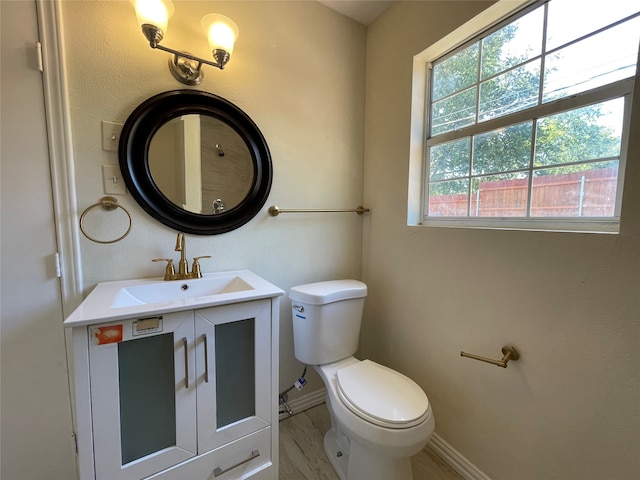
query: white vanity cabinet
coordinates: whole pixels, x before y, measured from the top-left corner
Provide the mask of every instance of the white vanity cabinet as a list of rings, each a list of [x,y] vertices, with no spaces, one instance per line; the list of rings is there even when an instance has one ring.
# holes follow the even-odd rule
[[[132,480],[152,478],[184,480],[277,479],[277,356],[277,341],[279,301],[277,288],[273,297],[246,300],[174,311],[73,326],[76,431],[78,447],[78,461],[81,479]]]

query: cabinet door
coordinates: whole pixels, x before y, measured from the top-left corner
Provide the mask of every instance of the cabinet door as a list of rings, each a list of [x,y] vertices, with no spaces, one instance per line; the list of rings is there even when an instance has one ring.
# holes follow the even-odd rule
[[[270,300],[257,301],[199,310],[195,312],[196,336],[198,434],[198,452],[203,453],[242,437],[269,425],[271,417],[271,346],[271,307]]]
[[[148,319],[130,320],[88,327],[92,418],[93,423],[96,478],[112,480],[121,479],[140,479],[188,459],[196,454],[196,434],[195,353],[193,348],[194,332],[193,312],[178,312]]]

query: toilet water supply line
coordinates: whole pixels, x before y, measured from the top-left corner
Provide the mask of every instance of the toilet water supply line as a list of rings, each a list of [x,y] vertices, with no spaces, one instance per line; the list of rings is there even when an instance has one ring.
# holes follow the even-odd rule
[[[283,413],[286,411],[289,415],[293,415],[294,413],[290,407],[287,402],[287,396],[288,392],[295,388],[298,390],[300,390],[305,386],[307,382],[304,377],[305,377],[307,369],[307,365],[304,365],[303,371],[300,377],[289,387],[279,394],[279,399],[281,404],[284,408],[284,411],[281,410],[279,413]]]

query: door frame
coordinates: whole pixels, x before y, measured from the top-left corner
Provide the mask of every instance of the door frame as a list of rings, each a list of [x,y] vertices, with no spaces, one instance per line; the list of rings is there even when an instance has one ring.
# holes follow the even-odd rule
[[[60,0],[35,0],[42,55],[45,110],[53,196],[53,207],[61,274],[60,278],[63,316],[68,316],[82,301],[82,282],[80,254],[79,226],[77,220],[77,200],[69,104],[68,99],[68,85],[65,67]]]
[[[68,92],[60,0],[35,0],[40,43],[45,117],[45,127],[47,132],[52,192],[52,206],[58,252],[59,282],[63,318],[67,317],[82,301],[82,282],[80,236],[73,150]],[[91,426],[83,415],[76,415],[79,402],[88,402],[88,385],[74,385],[74,378],[85,378],[81,372],[75,372],[73,358],[74,339],[70,329],[65,329],[65,343],[73,427],[76,437],[76,466],[79,478],[92,478],[94,471],[92,451],[86,451],[92,443]]]

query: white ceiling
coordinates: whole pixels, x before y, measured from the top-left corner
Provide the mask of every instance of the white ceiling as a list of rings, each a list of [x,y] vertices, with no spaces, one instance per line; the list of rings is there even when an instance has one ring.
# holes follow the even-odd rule
[[[379,16],[390,7],[394,0],[318,0],[319,2],[336,11],[366,26],[373,22]]]

